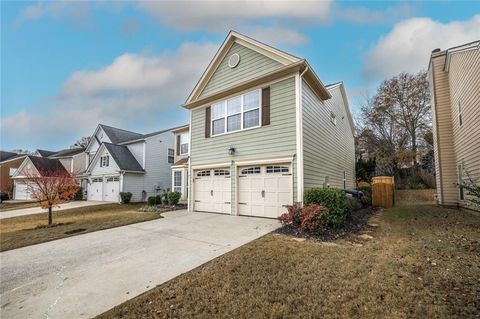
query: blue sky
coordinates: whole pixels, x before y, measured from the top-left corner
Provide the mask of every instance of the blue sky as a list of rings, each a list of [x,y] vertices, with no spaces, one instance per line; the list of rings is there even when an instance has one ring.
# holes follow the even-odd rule
[[[373,93],[379,82],[402,71],[415,72],[427,67],[429,54],[435,47],[445,48],[480,39],[480,6],[478,2],[330,2],[326,1],[284,2],[261,1],[243,2],[232,1],[222,2],[9,2],[1,2],[1,149],[61,149],[69,146],[82,136],[90,135],[98,122],[144,133],[186,123],[189,118],[181,106],[230,28],[307,59],[324,83],[345,81],[352,111],[356,111],[366,92]]]

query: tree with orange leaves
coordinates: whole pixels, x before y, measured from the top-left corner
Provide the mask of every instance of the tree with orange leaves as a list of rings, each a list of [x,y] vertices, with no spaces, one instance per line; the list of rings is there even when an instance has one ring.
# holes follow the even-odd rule
[[[65,170],[59,170],[47,171],[40,171],[36,174],[30,172],[26,174],[27,186],[27,190],[31,195],[31,197],[39,202],[40,206],[44,209],[48,209],[48,225],[51,225],[53,221],[52,211],[53,207],[70,200],[74,196],[77,191],[77,180],[69,173]]]

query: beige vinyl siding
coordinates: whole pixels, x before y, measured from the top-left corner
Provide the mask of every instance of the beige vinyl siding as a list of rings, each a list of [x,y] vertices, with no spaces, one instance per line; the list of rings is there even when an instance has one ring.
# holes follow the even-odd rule
[[[466,173],[468,173],[472,179],[480,183],[480,49],[475,49],[451,54],[449,69],[449,78],[452,120],[453,136],[453,140],[456,157],[456,166],[458,171],[458,165],[463,164],[464,180],[467,178]],[[459,121],[459,112],[458,105],[460,102],[462,110],[463,125],[460,128]],[[465,202],[460,204],[466,204]]]
[[[72,164],[73,158],[71,157],[67,158],[63,158],[59,159],[59,160],[63,166],[68,172],[72,173]]]
[[[279,158],[292,158],[296,153],[296,107],[295,80],[293,76],[270,85],[270,125],[209,138],[205,138],[205,107],[200,107],[192,110],[190,162],[192,166],[245,161]],[[237,150],[234,156],[229,156],[228,151],[231,146]],[[235,186],[232,181],[232,203],[235,203]],[[235,167],[231,166],[233,182],[235,179]],[[297,193],[294,188],[294,199]],[[235,213],[234,204],[231,209]]]
[[[255,51],[245,47],[237,43],[234,43],[212,76],[200,95],[200,98],[225,89],[226,88],[270,72],[282,66],[282,64]],[[228,60],[233,53],[238,53],[240,57],[240,63],[234,68],[230,68],[228,65]]]
[[[74,163],[73,164],[73,173],[76,174],[83,172],[85,170],[87,158],[87,154],[85,153],[80,153],[82,154],[75,155],[73,158]]]
[[[330,187],[343,188],[343,171],[346,171],[346,185],[347,189],[353,189],[355,186],[355,158],[354,139],[352,130],[340,87],[336,87],[329,90],[332,96],[329,100],[323,101],[319,99],[308,85],[303,80],[302,87],[303,121],[303,146],[304,190],[314,187],[320,187],[324,184],[325,176],[328,176]],[[331,121],[331,110],[336,116],[336,126]]]
[[[448,82],[448,73],[444,71],[445,55],[441,55],[432,58],[432,68],[434,88],[433,93],[434,101],[432,105],[434,133],[434,146],[436,166],[437,184],[437,193],[439,197],[439,203],[445,205],[457,205],[458,194],[456,169],[455,164],[456,160],[454,151],[450,92]]]

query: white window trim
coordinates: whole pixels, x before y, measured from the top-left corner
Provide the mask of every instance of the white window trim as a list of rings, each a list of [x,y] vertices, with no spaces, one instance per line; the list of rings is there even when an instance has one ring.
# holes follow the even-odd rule
[[[189,153],[189,139],[188,134],[190,133],[181,133],[180,136],[180,154],[178,155],[188,155]],[[182,145],[187,145],[187,150],[186,152],[182,152]],[[185,136],[186,136],[186,142],[182,143],[182,137]]]
[[[224,135],[229,134],[245,131],[258,128],[262,126],[262,88],[257,88],[257,89],[245,92],[240,95],[233,96],[226,99],[218,102],[212,103],[212,115],[213,113],[213,105],[224,103],[224,117],[222,117],[215,119],[211,115],[210,124],[210,137],[216,137]],[[247,128],[244,128],[244,96],[255,91],[259,91],[259,107],[258,105],[259,113],[259,125]],[[241,128],[235,131],[227,132],[227,119],[229,115],[227,115],[227,101],[234,98],[239,96],[241,97],[241,109],[240,113],[241,117],[240,122],[241,120]],[[218,120],[223,118],[225,119],[224,128],[224,132],[217,134],[213,134],[213,124],[214,120]],[[249,112],[256,109],[250,109]],[[229,116],[239,114],[236,113]]]
[[[173,171],[172,182],[172,189],[174,192],[176,188],[180,188],[180,193],[184,194],[183,193],[183,174],[182,170],[175,170]],[[180,174],[180,185],[176,185],[175,182],[175,174],[178,173]]]

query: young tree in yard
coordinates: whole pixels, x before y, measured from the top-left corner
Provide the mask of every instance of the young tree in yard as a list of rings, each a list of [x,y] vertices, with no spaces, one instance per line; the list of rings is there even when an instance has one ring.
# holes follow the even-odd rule
[[[53,171],[39,171],[39,174],[29,173],[26,174],[27,186],[27,190],[31,195],[32,198],[38,201],[41,207],[48,210],[48,224],[51,225],[53,221],[52,211],[53,207],[66,202],[72,198],[77,193],[77,182],[66,170],[57,170]]]

